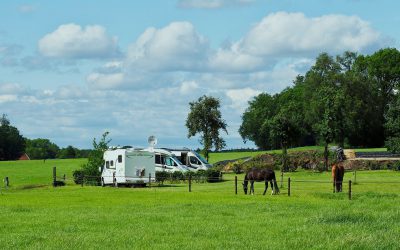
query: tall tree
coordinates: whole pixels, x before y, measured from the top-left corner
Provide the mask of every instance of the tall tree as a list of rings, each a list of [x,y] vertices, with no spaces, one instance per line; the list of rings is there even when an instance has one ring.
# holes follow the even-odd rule
[[[13,160],[17,159],[24,153],[25,147],[25,140],[22,135],[20,135],[19,131],[15,126],[11,126],[10,122],[4,113],[0,119],[0,160]]]
[[[55,159],[60,149],[59,148],[56,144],[52,143],[49,139],[45,139],[39,138],[37,139],[32,139],[34,140],[27,139],[26,142],[26,152],[32,160],[33,159]]]
[[[315,65],[308,71],[305,77],[306,89],[306,96],[309,101],[309,107],[306,115],[309,124],[313,124],[313,129],[319,136],[319,140],[323,143],[324,147],[325,169],[328,170],[328,144],[332,142],[338,134],[338,131],[343,131],[343,129],[344,123],[341,123],[342,119],[339,90],[342,84],[341,69],[340,64],[335,61],[332,57],[325,53],[322,53],[317,57]]]
[[[252,141],[256,144],[258,148],[263,149],[270,149],[274,148],[274,142],[270,136],[270,126],[264,121],[272,119],[275,114],[277,105],[273,97],[267,93],[261,93],[249,102],[249,106],[244,113],[242,117],[242,123],[239,129],[239,133],[245,142],[248,140]]]
[[[208,161],[209,155],[209,150],[213,147],[218,151],[225,147],[225,143],[224,139],[220,136],[219,131],[222,130],[227,133],[227,126],[226,122],[222,119],[220,110],[220,103],[219,99],[209,96],[204,95],[196,101],[189,103],[190,111],[186,120],[186,126],[188,129],[188,138],[192,137],[199,133],[200,135],[200,143],[204,146],[203,153]]]

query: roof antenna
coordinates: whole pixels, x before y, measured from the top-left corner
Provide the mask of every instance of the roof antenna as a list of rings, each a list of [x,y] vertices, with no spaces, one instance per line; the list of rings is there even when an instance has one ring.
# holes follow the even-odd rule
[[[151,137],[150,135],[148,139],[149,147],[150,150],[148,150],[152,152],[154,151],[154,147],[157,143],[157,138],[155,136],[151,135]]]

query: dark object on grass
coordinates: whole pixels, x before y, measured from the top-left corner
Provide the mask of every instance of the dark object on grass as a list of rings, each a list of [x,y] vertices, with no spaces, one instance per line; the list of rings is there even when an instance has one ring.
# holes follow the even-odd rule
[[[254,183],[255,181],[259,182],[264,181],[265,183],[265,188],[263,194],[264,196],[268,188],[268,182],[269,180],[272,190],[272,194],[277,194],[279,193],[279,189],[276,180],[275,173],[273,170],[269,169],[261,169],[253,168],[246,173],[245,178],[243,184],[244,193],[247,194],[248,186],[248,184],[249,180],[251,185],[249,194],[253,193],[254,195]]]
[[[344,168],[342,164],[333,164],[332,167],[332,174],[334,190],[336,190],[336,192],[342,192],[342,186],[344,174]]]

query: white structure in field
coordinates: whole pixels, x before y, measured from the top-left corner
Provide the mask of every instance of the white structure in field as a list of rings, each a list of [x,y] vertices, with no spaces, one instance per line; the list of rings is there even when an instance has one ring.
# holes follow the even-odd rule
[[[212,167],[212,165],[207,162],[201,155],[196,152],[189,149],[183,148],[185,149],[165,149],[169,151],[174,155],[175,155],[177,159],[189,168],[191,171],[206,170]]]
[[[103,167],[99,169],[101,173],[101,184],[104,185],[112,184],[116,186],[120,184],[131,185],[138,184],[142,184],[144,185],[150,181],[155,182],[155,156],[154,152],[129,148],[117,148],[115,149],[109,149],[104,152],[103,158],[105,163]]]

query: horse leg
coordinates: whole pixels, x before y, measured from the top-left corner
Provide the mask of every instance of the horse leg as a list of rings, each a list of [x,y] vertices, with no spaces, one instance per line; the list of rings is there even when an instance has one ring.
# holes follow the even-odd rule
[[[333,191],[335,194],[336,190],[336,180],[334,177],[333,182]]]
[[[276,192],[275,187],[273,183],[273,181],[271,178],[270,182],[271,188],[272,190],[271,195],[274,195]]]
[[[265,188],[263,194],[264,196],[268,188],[268,182],[266,179],[265,184]]]
[[[250,194],[253,194],[254,196],[254,181],[251,181]]]

